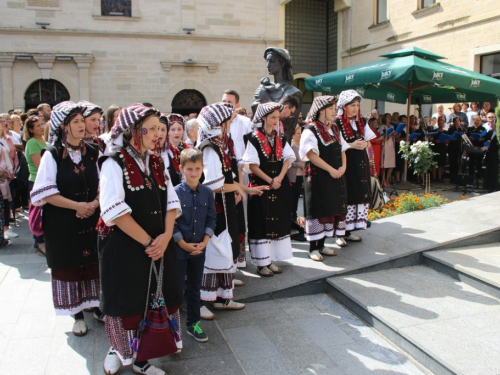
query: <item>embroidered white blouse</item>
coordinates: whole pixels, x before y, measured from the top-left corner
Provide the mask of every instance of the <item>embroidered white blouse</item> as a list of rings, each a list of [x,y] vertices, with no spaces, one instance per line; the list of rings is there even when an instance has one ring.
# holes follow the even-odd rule
[[[33,188],[31,192],[31,202],[36,206],[43,206],[46,202],[43,198],[61,193],[58,189],[56,180],[57,176],[57,164],[51,153],[47,151],[42,156]],[[69,149],[69,156],[74,163],[77,164],[81,162],[81,152],[78,150]],[[100,152],[99,155],[103,155]]]
[[[301,135],[299,152],[300,158],[304,161],[308,161],[307,153],[312,150],[315,154],[319,155],[318,140],[314,133],[309,129],[304,129]],[[350,148],[349,144],[345,141],[341,133],[339,133],[340,139],[341,140],[342,152]],[[333,132],[330,128],[328,133],[332,136],[334,136]]]
[[[245,147],[244,136],[247,134],[252,132],[252,124],[250,119],[246,117],[241,115],[237,115],[231,123],[229,133],[233,141],[235,150],[236,157],[238,164],[239,168],[242,164],[242,157],[245,151]]]
[[[207,146],[203,150],[204,175],[205,177],[203,184],[213,190],[217,190],[223,186],[225,178],[222,171],[222,164],[219,157],[216,152],[212,147]]]
[[[100,198],[101,216],[107,226],[111,226],[115,225],[114,220],[117,218],[133,211],[125,202],[125,192],[123,184],[123,172],[121,167],[112,158],[108,158],[102,165],[100,176]],[[167,199],[166,212],[176,209],[176,218],[182,215],[182,211],[180,203],[169,176],[167,183]],[[146,157],[146,162],[144,166],[141,160],[138,164],[141,170],[147,174],[145,166],[149,164],[149,152]],[[168,171],[165,170],[165,173],[168,177]]]
[[[247,173],[252,173],[250,169],[250,164],[255,164],[260,167],[260,162],[258,152],[251,142],[248,142],[245,152],[242,158],[242,161],[244,165],[243,170]],[[295,154],[289,144],[285,141],[283,149],[283,163],[288,159],[290,160],[289,167],[294,160],[295,162]]]

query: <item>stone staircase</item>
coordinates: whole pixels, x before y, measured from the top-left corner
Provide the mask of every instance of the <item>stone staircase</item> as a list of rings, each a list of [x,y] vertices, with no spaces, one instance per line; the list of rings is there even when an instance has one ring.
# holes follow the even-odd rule
[[[435,374],[462,374],[473,375],[500,374],[500,243],[493,243],[459,248],[423,252],[423,264],[364,273],[327,278],[327,291],[348,308],[387,337]]]

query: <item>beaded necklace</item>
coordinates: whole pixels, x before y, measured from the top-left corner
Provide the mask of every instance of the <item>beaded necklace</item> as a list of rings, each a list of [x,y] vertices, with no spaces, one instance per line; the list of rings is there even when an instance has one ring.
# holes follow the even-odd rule
[[[332,137],[330,133],[329,133],[327,129],[321,121],[317,120],[311,124],[316,130],[319,136],[321,143],[325,146],[327,146],[335,142],[335,139],[339,144],[340,142],[340,137],[338,128],[335,123],[331,123],[331,128],[334,136]]]
[[[275,147],[275,156],[278,161],[282,159],[283,154],[283,150],[282,141],[277,135],[276,131],[273,130],[271,135],[273,139],[273,145],[269,141],[269,137],[262,128],[261,128],[253,132],[258,141],[262,151],[267,158],[270,158],[272,151],[272,147],[276,146]]]
[[[229,146],[229,140],[227,136],[226,136],[222,139],[217,136],[210,138],[210,142],[219,149],[221,156],[222,154],[223,162],[223,166],[224,172],[231,170],[231,161],[229,156],[226,152],[227,149],[231,155],[231,157],[234,157],[234,152],[231,152],[231,147],[227,147]]]

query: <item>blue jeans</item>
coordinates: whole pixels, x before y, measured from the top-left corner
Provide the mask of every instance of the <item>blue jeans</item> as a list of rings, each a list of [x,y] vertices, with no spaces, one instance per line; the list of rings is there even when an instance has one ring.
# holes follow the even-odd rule
[[[184,294],[184,286],[187,285],[187,326],[190,326],[200,320],[200,302],[201,304],[200,292],[205,260],[205,251],[203,254],[196,256],[191,256],[186,259],[178,259],[178,271],[181,293]],[[187,275],[187,281],[185,281]]]

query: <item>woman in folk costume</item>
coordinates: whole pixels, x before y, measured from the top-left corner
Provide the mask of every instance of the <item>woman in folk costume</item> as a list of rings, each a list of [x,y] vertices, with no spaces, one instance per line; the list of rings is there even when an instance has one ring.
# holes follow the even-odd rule
[[[99,216],[99,198],[98,191],[99,179],[97,163],[99,154],[98,147],[83,141],[85,134],[85,125],[83,117],[85,108],[67,100],[55,106],[52,110],[50,130],[54,145],[43,150],[35,182],[31,194],[32,205],[43,206],[43,229],[45,238],[47,263],[51,270],[54,307],[57,315],[74,315],[75,321],[72,332],[79,337],[87,334],[87,327],[84,321],[83,310],[87,308],[95,308],[94,317],[100,320],[102,315],[98,307],[100,290],[96,226]]]
[[[233,261],[239,255],[238,226],[236,203],[244,197],[243,191],[233,178],[239,171],[233,169],[236,164],[231,162],[235,157],[234,149],[228,135],[230,125],[235,115],[233,105],[225,103],[216,103],[202,108],[198,117],[199,128],[198,147],[203,152],[204,174],[203,184],[214,191],[217,216],[216,227],[214,233],[207,247],[203,278],[201,288],[201,299],[205,301],[214,301],[214,310],[239,310],[244,308],[245,304],[233,301],[233,284],[235,268]],[[223,244],[221,240],[226,237],[225,229],[231,238]]]
[[[155,291],[157,287],[156,277],[151,277],[151,261],[160,274],[163,270],[162,288],[166,306],[172,319],[178,320],[178,307],[182,301],[178,284],[176,251],[172,236],[175,219],[181,212],[180,204],[170,179],[165,175],[160,159],[154,152],[158,138],[159,118],[160,113],[156,109],[137,103],[123,109],[111,131],[108,143],[109,155],[100,159],[101,169],[101,177],[100,184],[102,219],[99,224],[99,247],[102,287],[102,306],[106,316],[106,333],[111,343],[111,347],[104,361],[105,374],[116,374],[121,366],[133,363],[133,351],[129,344],[138,334],[137,330],[148,300],[148,290]],[[133,365],[133,373],[160,375],[166,372],[145,361],[141,362],[135,361]]]
[[[346,241],[351,241],[358,242],[362,240],[359,236],[356,236],[350,232],[359,229],[365,229],[367,225],[368,210],[371,200],[370,177],[370,168],[368,156],[366,149],[370,145],[370,140],[376,137],[369,127],[365,124],[360,112],[360,104],[362,97],[354,90],[347,90],[342,92],[339,96],[337,104],[337,117],[335,121],[349,147],[346,151],[347,166],[345,175],[347,190],[347,213],[346,217],[345,236],[341,237],[337,237],[336,243],[340,246],[348,246]]]
[[[102,131],[102,125],[101,118],[103,114],[103,109],[97,105],[84,100],[80,100],[77,104],[85,108],[83,113],[85,124],[85,128],[86,132],[84,140],[88,143],[93,143],[99,146],[100,151],[104,151],[104,147],[105,145],[103,140],[99,138]]]
[[[305,229],[306,237],[310,244],[309,256],[312,260],[319,261],[324,260],[322,255],[333,256],[337,255],[335,250],[324,246],[326,237],[341,236],[345,235],[345,215],[347,211],[347,197],[344,173],[346,172],[346,159],[345,150],[349,148],[334,121],[335,117],[335,108],[336,96],[320,96],[315,98],[306,120],[308,124],[303,131],[300,142],[300,157],[307,162],[304,169],[305,211],[306,224]]]
[[[251,258],[260,275],[267,277],[282,273],[282,269],[271,262],[275,260],[286,260],[293,257],[290,235],[291,227],[291,189],[287,174],[290,163],[295,160],[295,155],[284,135],[279,135],[276,130],[279,125],[279,117],[282,107],[279,103],[270,102],[258,105],[253,121],[257,128],[254,132],[250,134],[243,160],[245,172],[250,173],[249,179],[252,186],[269,185],[270,189],[259,196],[252,196],[248,202],[248,233]]]
[[[171,183],[174,187],[181,182],[178,174],[174,172],[174,177],[173,179],[169,169],[171,165],[170,161],[169,148],[168,136],[169,122],[167,116],[162,114],[159,118],[160,123],[159,128],[159,132],[157,144],[156,149],[156,153],[160,158],[163,165],[164,172],[169,174],[170,178],[178,183]]]
[[[183,179],[182,174],[179,168],[180,164],[180,154],[184,148],[189,148],[190,146],[183,141],[185,129],[185,120],[183,115],[173,113],[167,116],[161,116],[159,121],[165,124],[165,120],[168,122],[167,127],[167,137],[162,148],[167,151],[162,153],[165,165],[172,179],[173,186],[175,186],[182,182]],[[164,157],[168,155],[168,161],[166,157]]]

